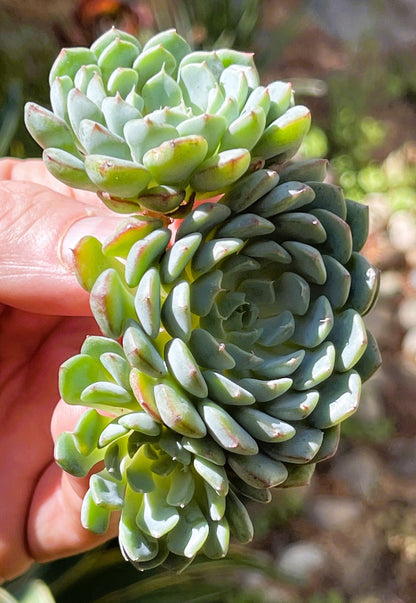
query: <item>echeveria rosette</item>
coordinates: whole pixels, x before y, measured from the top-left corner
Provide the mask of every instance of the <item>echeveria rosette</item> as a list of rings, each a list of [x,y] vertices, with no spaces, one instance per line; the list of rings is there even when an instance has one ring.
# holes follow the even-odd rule
[[[64,49],[50,72],[52,112],[30,103],[25,111],[28,128],[45,149],[44,159],[51,172],[67,184],[96,191],[111,209],[130,214],[103,245],[92,236],[83,238],[73,251],[78,279],[90,295],[90,306],[103,335],[87,337],[79,354],[62,364],[59,381],[61,396],[69,404],[89,406],[73,431],[59,436],[54,453],[61,468],[82,477],[93,471],[82,509],[82,525],[97,533],[105,533],[112,512],[121,512],[119,538],[122,554],[140,569],[164,566],[180,571],[200,553],[214,559],[226,556],[231,534],[244,544],[252,539],[253,531],[246,501],[270,502],[272,489],[308,484],[317,463],[336,453],[341,423],[357,409],[362,384],[380,364],[378,348],[362,319],[377,298],[378,272],[360,253],[368,234],[367,207],[345,199],[340,188],[325,182],[326,160],[288,161],[300,144],[311,120],[308,109],[294,105],[291,85],[279,82],[260,87],[251,55],[228,50],[192,53],[185,41],[172,30],[153,37],[141,50],[136,39],[112,28],[89,48]],[[206,200],[192,208],[194,198],[214,192],[223,194],[219,202]],[[168,226],[183,203],[187,214],[171,232]]]
[[[46,165],[53,175],[70,186],[96,191],[109,207],[118,213],[132,213],[144,209],[171,214],[182,204],[192,203],[195,197],[224,191],[248,171],[295,154],[310,125],[310,111],[302,105],[294,105],[291,83],[276,82],[261,87],[252,54],[225,49],[192,52],[187,42],[173,30],[162,32],[150,39],[143,48],[134,36],[113,28],[104,34],[88,48],[63,48],[50,71],[51,111],[33,103],[26,104],[25,119],[29,131],[44,150],[43,157]]]
[[[317,463],[335,454],[342,422],[357,409],[362,384],[380,364],[378,349],[362,318],[377,297],[378,272],[359,252],[367,237],[367,207],[345,199],[339,187],[322,182],[327,162],[319,160],[284,164],[277,171],[262,169],[246,176],[217,203],[206,201],[193,210],[180,224],[172,245],[169,230],[156,218],[138,216],[127,218],[102,246],[93,236],[82,239],[75,251],[80,282],[90,291],[91,307],[104,336],[86,338],[80,354],[64,362],[60,372],[60,391],[66,402],[90,406],[72,433],[64,433],[58,440],[55,453],[59,464],[74,475],[84,476],[101,460],[106,468],[92,476],[81,514],[84,527],[104,533],[112,510],[121,510],[119,540],[123,554],[141,570],[161,564],[178,569],[187,565],[198,552],[217,559],[227,554],[230,534],[247,543],[254,534],[245,501],[270,502],[272,488],[308,484]]]

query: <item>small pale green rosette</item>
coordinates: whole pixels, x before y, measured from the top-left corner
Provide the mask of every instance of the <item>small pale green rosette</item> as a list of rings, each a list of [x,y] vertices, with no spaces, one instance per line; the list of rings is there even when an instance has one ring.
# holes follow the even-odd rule
[[[133,36],[113,28],[100,37],[90,48],[69,48],[61,51],[50,72],[51,111],[33,103],[26,104],[25,117],[28,130],[44,150],[43,158],[47,167],[56,178],[71,186],[95,191],[111,209],[120,213],[132,213],[144,208],[169,214],[191,198],[192,193],[207,194],[229,187],[249,170],[294,154],[310,126],[310,112],[306,107],[294,105],[291,83],[275,82],[266,87],[260,85],[252,54],[223,49],[211,52],[192,52],[187,42],[173,30],[163,32],[150,39],[143,48]]]
[[[93,471],[82,509],[82,525],[95,533],[105,533],[112,512],[120,513],[119,540],[122,554],[142,571],[160,565],[180,572],[200,553],[213,560],[226,556],[231,535],[244,544],[254,537],[248,502],[269,503],[272,490],[308,484],[317,463],[331,457],[337,449],[341,422],[357,410],[362,385],[380,365],[379,351],[362,318],[374,304],[378,289],[378,272],[360,252],[368,235],[367,207],[344,198],[341,188],[325,182],[326,160],[289,161],[309,126],[309,111],[294,104],[290,86],[279,82],[261,88],[251,55],[226,50],[191,53],[187,43],[172,30],[152,38],[141,51],[136,39],[111,29],[88,49],[63,50],[50,72],[53,113],[30,104],[26,112],[31,133],[46,148],[44,156],[50,171],[69,184],[96,191],[111,208],[132,213],[103,244],[93,237],[83,237],[74,251],[78,280],[90,294],[90,306],[103,335],[87,337],[79,354],[63,362],[59,378],[60,394],[68,404],[89,406],[72,432],[64,432],[56,442],[55,459],[64,470],[78,477]],[[165,217],[196,193],[224,192],[218,203],[208,200],[189,210],[173,238]]]

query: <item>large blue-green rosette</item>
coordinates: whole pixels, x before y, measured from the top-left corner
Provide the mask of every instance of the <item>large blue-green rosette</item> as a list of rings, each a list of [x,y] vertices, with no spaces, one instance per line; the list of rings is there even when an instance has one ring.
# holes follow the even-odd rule
[[[142,49],[136,39],[112,28],[89,48],[63,49],[50,73],[52,112],[32,103],[26,106],[26,124],[44,150],[44,161],[51,172],[66,184],[95,191],[110,208],[127,215],[103,245],[93,237],[83,237],[74,251],[77,276],[82,286],[90,292],[90,306],[103,335],[87,337],[79,354],[62,364],[59,379],[61,395],[68,404],[89,406],[72,432],[63,433],[56,443],[56,460],[65,471],[80,477],[93,471],[80,518],[85,528],[104,534],[112,512],[120,513],[119,541],[123,555],[141,569],[163,566],[181,570],[199,553],[214,559],[226,556],[231,535],[246,544],[254,536],[246,501],[270,502],[272,489],[308,484],[317,463],[336,453],[341,423],[357,409],[362,383],[379,367],[378,347],[362,320],[377,298],[378,272],[360,253],[368,234],[367,207],[344,198],[341,188],[325,182],[326,160],[290,161],[311,124],[307,108],[295,105],[290,84],[277,82],[261,87],[252,55],[225,49],[212,52],[192,52],[185,40],[172,30],[156,35]],[[218,203],[206,198],[221,193]],[[183,219],[171,227],[178,214]]]

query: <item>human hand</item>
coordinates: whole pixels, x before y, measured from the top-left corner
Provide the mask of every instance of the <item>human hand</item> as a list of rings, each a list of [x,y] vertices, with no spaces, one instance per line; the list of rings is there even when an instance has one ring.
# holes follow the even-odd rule
[[[83,497],[88,487],[88,480],[75,478],[63,472],[55,463],[53,457],[53,440],[63,431],[72,429],[84,408],[66,406],[59,398],[57,383],[57,369],[64,360],[77,353],[86,335],[98,332],[89,308],[88,295],[77,282],[71,266],[71,249],[83,235],[92,234],[102,240],[112,231],[119,219],[110,214],[93,193],[71,189],[51,177],[40,160],[5,160],[0,161],[0,472],[2,500],[0,518],[0,579],[10,579],[22,573],[35,561],[41,562],[81,552],[115,535],[117,529],[113,520],[107,535],[99,537],[85,530],[80,523],[80,510]]]

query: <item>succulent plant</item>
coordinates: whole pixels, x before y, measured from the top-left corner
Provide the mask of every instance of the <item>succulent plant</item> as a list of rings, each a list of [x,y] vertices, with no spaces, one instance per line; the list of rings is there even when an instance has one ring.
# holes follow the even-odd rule
[[[140,570],[161,565],[178,570],[187,566],[199,552],[216,559],[227,555],[230,534],[245,544],[254,536],[246,501],[270,502],[272,489],[308,484],[317,463],[336,453],[341,423],[357,409],[362,384],[381,363],[377,345],[361,319],[377,300],[378,272],[360,253],[369,232],[367,207],[346,199],[338,186],[325,182],[326,160],[291,161],[310,125],[310,111],[294,104],[290,83],[276,82],[261,87],[252,55],[225,49],[212,52],[192,52],[184,39],[172,30],[156,35],[141,49],[137,39],[112,28],[90,47],[63,50],[52,67],[50,79],[52,112],[31,103],[26,106],[26,126],[44,150],[44,161],[54,176],[73,186],[93,190],[115,211],[129,214],[103,244],[92,236],[84,237],[73,251],[79,283],[90,292],[90,306],[103,335],[87,337],[79,354],[63,363],[59,377],[60,394],[68,404],[89,406],[72,432],[64,432],[56,442],[55,459],[64,470],[79,477],[93,471],[82,509],[82,525],[97,533],[105,533],[112,511],[120,511],[119,540],[122,553]],[[222,195],[218,202],[206,197]]]

